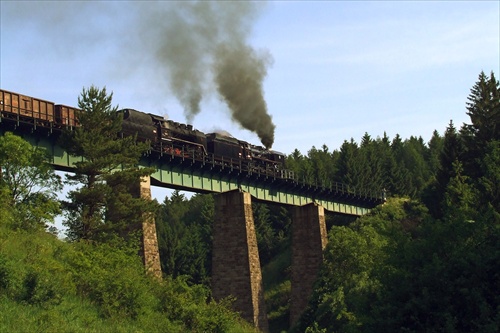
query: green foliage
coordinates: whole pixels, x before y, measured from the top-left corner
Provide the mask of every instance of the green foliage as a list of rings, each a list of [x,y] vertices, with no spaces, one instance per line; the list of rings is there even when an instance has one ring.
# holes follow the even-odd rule
[[[314,147],[304,156],[296,149],[286,160],[287,166],[302,181],[326,187],[340,180],[359,194],[376,193],[384,187],[391,196],[387,203],[354,222],[336,223],[329,232],[329,242],[324,254],[325,260],[308,307],[293,332],[497,332],[500,327],[499,270],[500,250],[500,190],[499,85],[493,74],[489,77],[482,72],[468,99],[467,112],[472,121],[457,132],[451,120],[442,138],[436,130],[427,145],[420,136],[403,139],[398,134],[391,140],[386,135],[373,139],[367,132],[358,144],[352,139],[343,143],[339,150],[330,151],[325,144],[320,150]],[[136,254],[138,247],[134,233],[126,243],[120,237],[132,231],[127,228],[137,223],[140,203],[131,203],[130,186],[138,173],[122,174],[108,172],[118,165],[111,155],[105,157],[99,147],[90,148],[93,140],[117,149],[115,119],[109,111],[110,118],[94,118],[88,122],[102,129],[103,139],[92,138],[83,133],[77,134],[88,143],[89,160],[96,164],[82,163],[79,179],[90,182],[74,195],[73,207],[76,221],[93,214],[98,230],[110,235],[103,244],[97,242],[62,243],[50,235],[10,228],[19,214],[9,200],[0,200],[0,331],[10,331],[14,328],[24,331],[175,332],[242,332],[253,331],[229,310],[231,298],[215,305],[206,286],[210,284],[212,228],[214,203],[212,195],[195,195],[189,199],[177,192],[164,202],[156,217],[163,271],[170,276],[161,282],[148,278]],[[261,260],[269,322],[272,333],[288,329],[290,288],[290,215],[286,208],[255,203],[253,211]],[[110,101],[102,91],[92,89],[82,99],[84,109],[111,110]],[[0,199],[11,198],[12,192],[7,186],[0,186]],[[24,207],[39,215],[35,208],[43,205],[42,199],[39,204]],[[133,166],[132,158],[118,164]],[[86,233],[75,226],[76,234]]]
[[[90,246],[84,243],[75,245],[79,250],[67,258],[75,282],[77,294],[83,297],[88,297],[94,304],[98,305],[103,316],[108,317],[117,315],[136,319],[146,306],[147,284],[146,277],[138,276],[137,272],[141,270],[142,266],[139,256],[130,253],[126,250],[117,249],[117,245],[108,243]]]
[[[60,177],[54,173],[52,166],[48,162],[48,157],[45,151],[39,147],[35,147],[20,137],[6,131],[0,138],[0,188],[4,204],[14,207],[11,212],[12,216],[11,222],[13,227],[22,228],[27,230],[44,229],[47,223],[53,222],[54,217],[60,213],[60,209],[56,194],[62,187]]]
[[[209,195],[196,195],[188,200],[176,190],[170,198],[166,198],[156,218],[161,263],[163,272],[176,277],[184,275],[189,276],[190,283],[201,283],[208,284],[211,270],[211,249],[212,245],[211,236],[214,206],[213,196]]]
[[[10,281],[9,281],[11,277],[8,275],[10,275],[10,271],[8,267],[7,266],[7,260],[2,255],[0,258],[0,290],[5,290],[9,287]]]
[[[497,332],[500,328],[500,297],[498,292],[500,277],[497,267],[500,253],[500,213],[499,209],[500,157],[498,134],[499,114],[499,85],[492,74],[490,78],[481,73],[478,83],[472,88],[467,108],[472,123],[465,125],[458,134],[451,121],[442,140],[435,133],[427,149],[421,139],[413,138],[403,141],[397,136],[391,144],[392,153],[409,186],[395,187],[399,192],[418,197],[420,192],[432,215],[427,214],[427,209],[415,200],[393,199],[347,227],[333,227],[330,232],[324,263],[311,300],[295,331],[367,332]],[[365,134],[358,152],[373,143],[369,136]]]
[[[488,206],[490,203],[496,211],[500,213],[500,140],[490,141],[486,146],[485,153],[480,164],[482,175],[478,181],[478,186],[479,190],[483,195],[482,206]]]
[[[377,209],[369,216],[360,219],[355,223],[347,227],[333,227],[329,233],[329,240],[325,253],[325,262],[321,270],[310,304],[296,329],[297,332],[304,331],[316,322],[321,328],[326,328],[328,332],[355,332],[366,323],[373,304],[380,296],[383,290],[380,275],[393,270],[392,266],[387,263],[388,254],[394,251],[397,244],[395,240],[405,240],[403,228],[399,221],[408,217],[406,210],[412,210],[413,203],[402,200],[391,200],[381,208]]]
[[[270,332],[281,331],[289,326],[290,317],[289,308],[289,304],[291,292],[291,285],[290,280],[287,280],[266,291],[265,296],[265,301],[268,312],[267,317],[268,317]]]
[[[454,163],[457,163],[461,158],[463,154],[463,150],[460,139],[452,121],[451,120],[445,132],[442,149],[438,156],[439,163],[437,167],[435,175],[429,183],[422,196],[422,200],[427,206],[434,217],[439,218],[443,217],[442,205],[443,207],[444,194],[448,185],[450,178],[454,176]]]
[[[479,157],[478,155],[484,154],[485,149],[488,142],[500,140],[500,129],[498,125],[500,122],[500,83],[496,79],[492,71],[489,78],[481,71],[477,82],[472,88],[467,103],[467,114],[470,118],[472,124],[466,124],[463,129],[470,156]],[[479,161],[473,161],[476,163]]]
[[[104,244],[93,242],[64,243],[46,232],[27,232],[8,228],[0,224],[0,331],[5,332],[193,332],[254,332],[255,330],[241,320],[237,314],[229,310],[230,301],[215,303],[210,298],[209,290],[202,286],[189,286],[185,280],[168,278],[161,282],[146,275],[142,264],[136,253],[136,248],[118,237]]]
[[[391,142],[385,133],[382,138],[373,139],[366,133],[359,144],[352,139],[343,143],[339,150],[335,150],[330,153],[326,144],[320,151],[314,147],[309,151],[308,156],[304,156],[297,150],[287,157],[286,162],[287,167],[294,172],[298,180],[311,184],[326,187],[331,187],[338,183],[347,185],[348,190],[363,195],[381,197],[384,190],[393,196],[410,196],[417,199],[437,171],[437,158],[442,148],[441,139],[436,132],[427,146],[421,137],[412,137],[404,141],[397,135]]]
[[[10,191],[6,186],[0,186],[0,225],[11,226],[14,224],[14,220],[13,215],[14,215],[13,208],[11,204],[11,200]]]
[[[68,194],[69,202],[65,202],[66,219],[65,224],[68,228],[68,236],[70,240],[87,239],[97,240],[108,237],[110,233],[118,234],[125,237],[129,231],[139,228],[140,222],[144,214],[153,212],[155,207],[149,200],[140,198],[138,185],[141,177],[149,175],[153,170],[138,168],[138,162],[142,154],[149,149],[149,143],[138,143],[135,137],[120,137],[122,117],[117,111],[117,107],[112,107],[112,93],[108,95],[105,88],[101,89],[92,86],[88,89],[83,89],[82,93],[78,100],[78,105],[82,112],[78,113],[78,120],[81,126],[63,133],[60,143],[71,155],[82,157],[81,161],[75,163],[74,174],[67,176],[67,184],[81,186]]]
[[[291,214],[287,208],[278,205],[274,205],[259,203],[252,203],[253,214],[256,231],[257,240],[261,265],[265,265],[277,255],[289,246],[290,240],[290,236]]]
[[[200,283],[210,285],[210,279],[212,260],[212,225],[214,217],[214,199],[212,195],[195,195],[188,199],[176,190],[170,198],[166,198],[156,217],[157,231],[161,263],[163,272],[174,277],[187,276],[190,283]],[[261,264],[266,265],[272,258],[289,245],[289,235],[291,219],[289,209],[275,205],[253,203],[252,207]]]
[[[167,313],[169,319],[173,322],[186,323],[186,329],[190,332],[230,332],[235,329],[234,322],[237,322],[237,315],[229,310],[232,301],[229,299],[222,300],[219,304],[209,300],[210,291],[206,287],[201,285],[189,286],[187,282],[184,278],[174,279],[168,278],[164,282],[168,287],[157,291],[160,300],[159,304],[161,311]],[[195,305],[207,302],[210,305],[203,309]],[[176,297],[176,294],[182,295],[182,297]]]
[[[40,268],[35,269],[37,270],[32,269],[27,272],[22,282],[23,294],[19,297],[22,301],[32,305],[42,305],[57,304],[60,300],[61,295],[60,294],[57,287],[49,274]]]
[[[288,243],[288,246],[283,248],[281,252],[274,256],[262,269],[265,302],[268,313],[268,319],[270,332],[281,332],[289,327],[290,316],[289,307],[291,292],[290,272],[291,266],[291,248]]]

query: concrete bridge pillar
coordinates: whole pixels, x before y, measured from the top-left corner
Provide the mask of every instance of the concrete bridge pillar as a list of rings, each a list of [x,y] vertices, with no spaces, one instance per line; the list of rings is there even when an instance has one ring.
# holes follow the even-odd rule
[[[314,203],[298,207],[294,207],[292,219],[292,261],[291,284],[290,319],[290,325],[295,324],[306,307],[313,290],[313,286],[323,260],[323,251],[327,243],[327,235],[325,219],[324,208]]]
[[[158,243],[156,230],[155,219],[153,213],[148,213],[143,215],[142,230],[142,255],[144,264],[147,272],[158,278],[162,277]],[[140,197],[151,200],[151,187],[150,176],[140,178]]]
[[[268,323],[264,300],[261,269],[251,203],[251,195],[244,192],[232,191],[216,195],[215,200],[215,215],[213,229],[212,283],[212,293],[215,300],[220,300],[231,295],[236,298],[233,304],[233,309],[241,314],[241,316],[263,332],[269,332]]]

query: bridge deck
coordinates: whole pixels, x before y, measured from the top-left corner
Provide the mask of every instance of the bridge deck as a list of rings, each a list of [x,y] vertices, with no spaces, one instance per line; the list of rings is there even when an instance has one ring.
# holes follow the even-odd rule
[[[140,165],[147,167],[154,167],[156,171],[151,176],[151,185],[156,186],[205,193],[220,193],[235,190],[239,190],[250,193],[257,200],[297,206],[301,206],[314,202],[321,205],[328,211],[344,214],[355,215],[364,215],[372,208],[384,201],[383,192],[376,195],[351,191],[343,184],[335,183],[330,186],[317,186],[300,182],[295,179],[287,178],[278,172],[272,176],[235,167],[228,166],[215,161],[208,156],[202,161],[165,153],[160,155],[153,153],[142,158]],[[61,130],[56,128],[48,128],[0,118],[0,131],[2,135],[6,131],[12,131],[21,136],[34,145],[46,148],[51,156],[54,167],[59,170],[71,172],[75,164],[80,158],[71,156],[58,145],[57,141]]]

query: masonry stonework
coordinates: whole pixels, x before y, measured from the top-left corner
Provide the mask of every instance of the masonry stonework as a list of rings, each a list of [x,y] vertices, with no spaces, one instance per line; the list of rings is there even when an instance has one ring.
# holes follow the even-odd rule
[[[241,314],[241,316],[263,332],[269,332],[268,323],[264,300],[261,269],[254,224],[250,194],[237,191],[232,191],[216,195],[215,203],[215,215],[213,229],[212,285],[212,293],[216,301],[232,295],[236,298],[233,304],[233,309]]]
[[[144,264],[147,272],[158,278],[162,277],[158,243],[156,230],[155,219],[153,213],[148,213],[143,215],[142,232],[142,250],[141,252]],[[140,197],[151,200],[151,193],[150,176],[145,176],[140,181]]]
[[[306,307],[313,290],[313,286],[316,279],[323,260],[323,251],[327,243],[327,235],[325,219],[324,208],[316,204],[312,203],[307,205],[293,208],[292,225],[292,261],[291,284],[290,319],[290,325],[295,324]]]

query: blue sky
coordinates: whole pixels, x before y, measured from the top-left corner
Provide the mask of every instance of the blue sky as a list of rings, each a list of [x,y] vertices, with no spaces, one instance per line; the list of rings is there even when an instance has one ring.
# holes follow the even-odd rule
[[[442,134],[451,118],[458,126],[468,121],[465,111],[466,99],[481,70],[494,72],[500,78],[500,1],[403,1],[399,2],[389,1],[281,1],[255,4],[241,24],[245,42],[256,50],[268,56],[267,74],[262,82],[267,109],[276,127],[273,149],[289,154],[296,148],[304,154],[313,146],[318,148],[325,144],[332,150],[338,149],[345,139],[359,141],[365,132],[376,138],[386,132],[391,139],[398,133],[405,139],[414,134],[428,141],[436,128]],[[169,86],[168,68],[164,68],[152,59],[156,42],[169,43],[156,20],[170,21],[168,11],[180,4],[172,2],[119,2],[1,1],[0,70],[0,85],[2,89],[10,90],[64,104],[75,105],[82,88],[92,84],[113,91],[115,104],[161,115],[180,122],[186,122],[184,110]],[[201,112],[193,119],[193,125],[206,133],[223,128],[236,137],[256,144],[260,143],[257,136],[232,121],[226,104],[222,102],[209,82],[204,87],[209,91],[201,103]],[[152,36],[150,43],[143,41]]]

